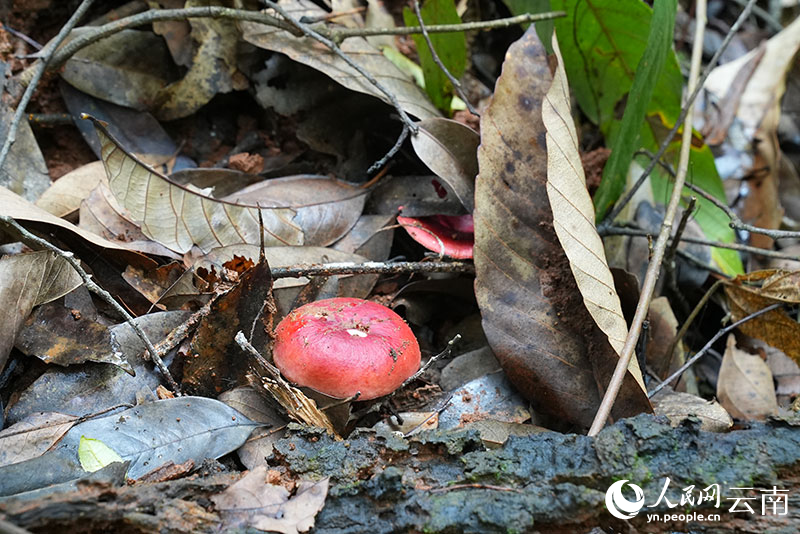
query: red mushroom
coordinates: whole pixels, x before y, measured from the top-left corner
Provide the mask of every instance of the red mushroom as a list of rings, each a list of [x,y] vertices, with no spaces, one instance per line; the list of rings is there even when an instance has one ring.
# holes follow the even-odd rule
[[[420,365],[420,350],[414,334],[402,318],[389,308],[370,301],[353,298],[331,298],[310,303],[295,309],[280,322],[277,328],[273,356],[275,364],[287,379],[301,386],[307,387],[336,398],[349,398],[359,392],[362,401],[390,394],[418,370]]]
[[[428,216],[430,217],[416,218],[398,216],[397,221],[409,234],[414,240],[429,250],[457,259],[469,259],[473,258],[474,233],[473,215],[450,216],[440,215]]]

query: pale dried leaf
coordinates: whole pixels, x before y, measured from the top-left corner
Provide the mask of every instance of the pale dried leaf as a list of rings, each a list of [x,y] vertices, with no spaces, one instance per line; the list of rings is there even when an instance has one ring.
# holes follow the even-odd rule
[[[614,283],[605,255],[604,246],[594,224],[595,216],[593,204],[588,192],[579,152],[578,139],[571,113],[569,88],[557,40],[553,35],[553,47],[558,62],[551,85],[542,104],[542,120],[546,130],[547,160],[547,192],[552,210],[554,230],[565,252],[585,305],[595,322],[606,335],[617,354],[621,353],[628,331]],[[645,387],[636,359],[631,358],[628,368],[644,391]]]
[[[177,185],[161,174],[149,168],[119,146],[101,123],[94,121],[101,142],[103,159],[109,179],[109,186],[119,202],[128,212],[133,222],[141,225],[142,232],[150,238],[179,253],[186,253],[194,244],[205,251],[221,246],[243,243],[259,244],[260,240],[258,207],[221,201],[197,193],[185,187]],[[295,212],[288,208],[260,208],[264,226],[264,240],[266,245],[303,245],[303,231],[291,221]]]
[[[418,122],[419,134],[411,137],[412,145],[417,155],[431,170],[451,187],[468,212],[472,212],[474,208],[474,198],[475,178],[478,172],[477,150],[481,137],[469,127],[453,120],[435,117]]]
[[[8,465],[37,457],[45,452],[53,445],[71,428],[78,417],[54,412],[40,412],[31,415],[1,431],[0,432],[0,466]]]
[[[727,341],[726,348],[719,374],[717,386],[717,396],[720,402],[733,417],[744,420],[762,420],[776,413],[778,409],[772,374],[766,363],[759,356],[750,354],[736,347],[736,340],[734,335],[730,334]]]
[[[317,482],[299,481],[293,497],[285,487],[266,483],[267,471],[266,466],[258,466],[220,494],[212,496],[211,499],[222,516],[226,529],[239,529],[250,526],[263,531],[293,534],[310,530],[314,525],[314,518],[324,506],[328,489],[328,478]]]
[[[700,421],[700,430],[712,432],[725,432],[733,426],[733,420],[724,408],[716,401],[709,401],[688,393],[676,392],[669,388],[665,388],[652,398],[655,415],[666,415],[673,427],[677,427],[690,417],[697,417]]]
[[[82,201],[94,190],[96,186],[106,179],[103,163],[99,160],[79,167],[61,177],[46,190],[36,202],[37,206],[58,217],[64,217],[78,210]]]

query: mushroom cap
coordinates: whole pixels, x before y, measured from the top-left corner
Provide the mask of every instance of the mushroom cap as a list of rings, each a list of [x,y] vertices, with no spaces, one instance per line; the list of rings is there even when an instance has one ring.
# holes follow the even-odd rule
[[[473,258],[474,233],[473,215],[448,216],[444,215],[435,215],[427,217],[415,218],[398,216],[397,221],[408,233],[412,238],[427,249],[457,259],[469,259]]]
[[[390,309],[374,302],[353,298],[332,298],[309,303],[294,310],[277,325],[273,356],[275,364],[287,379],[301,386],[307,387],[336,398],[347,398],[361,392],[359,399],[366,400],[386,395],[395,390],[419,369],[421,356],[418,343],[412,331],[402,318]]]

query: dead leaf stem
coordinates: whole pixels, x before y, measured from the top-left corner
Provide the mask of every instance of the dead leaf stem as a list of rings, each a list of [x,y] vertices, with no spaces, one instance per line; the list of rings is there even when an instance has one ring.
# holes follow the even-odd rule
[[[623,382],[640,335],[642,324],[647,315],[666,251],[681,198],[681,194],[687,173],[692,137],[692,127],[684,128],[677,172],[672,193],[643,283],[639,301],[626,339],[612,377],[590,429],[588,435],[595,436],[604,427]],[[706,0],[697,0],[696,5],[696,29],[694,38],[688,87],[689,92],[695,95],[698,87],[702,87],[699,77],[702,58],[704,30],[706,23]],[[693,101],[691,96],[684,105],[685,112],[684,117],[688,125],[692,125]]]
[[[84,282],[87,289],[98,296],[123,317],[143,343],[165,380],[176,395],[180,395],[180,388],[159,356],[152,343],[131,314],[115,300],[112,295],[99,286],[83,268],[80,263],[72,253],[63,250],[27,230],[11,217],[0,215],[0,222],[14,229],[24,242],[33,248],[50,250],[65,259],[75,270]]]
[[[689,359],[676,371],[657,386],[647,393],[650,398],[664,388],[672,381],[677,378],[707,352],[708,352],[717,340],[739,326],[766,313],[782,307],[785,303],[775,303],[751,314],[733,323],[722,329],[709,340],[704,347]]]

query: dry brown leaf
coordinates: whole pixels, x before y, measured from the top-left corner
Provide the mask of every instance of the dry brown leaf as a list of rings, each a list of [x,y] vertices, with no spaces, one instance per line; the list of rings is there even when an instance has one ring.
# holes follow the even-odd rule
[[[30,415],[21,421],[0,431],[0,466],[9,465],[40,456],[59,440],[73,425],[79,417],[53,412],[40,412]]]
[[[328,478],[316,482],[299,481],[293,497],[285,487],[267,483],[267,467],[259,466],[248,473],[241,479],[220,494],[210,497],[223,518],[225,527],[230,530],[251,527],[264,531],[286,534],[295,534],[308,531],[314,526],[314,518],[324,506],[328,489]]]
[[[768,366],[760,356],[750,354],[736,347],[736,340],[734,335],[730,334],[727,341],[726,348],[719,374],[717,386],[717,396],[720,402],[733,417],[744,420],[761,420],[776,413],[778,409],[772,374]]]
[[[517,388],[541,411],[581,426],[589,427],[598,407],[601,390],[608,383],[618,358],[605,333],[600,330],[587,310],[553,226],[553,212],[547,197],[547,133],[542,122],[541,104],[553,82],[545,50],[532,27],[508,51],[491,103],[481,117],[481,143],[478,154],[480,173],[476,181],[475,238],[476,295],[483,319],[483,327],[492,350]],[[623,417],[651,410],[645,392],[631,373],[627,374],[612,416]]]
[[[553,82],[542,103],[542,121],[547,134],[547,192],[553,215],[553,226],[567,257],[585,306],[598,326],[608,337],[610,343],[619,356],[625,341],[628,331],[612,275],[606,260],[603,242],[596,230],[594,206],[588,192],[579,150],[577,134],[572,116],[569,89],[566,75],[557,40],[553,35],[552,44],[558,63],[553,78]],[[628,369],[644,391],[645,386],[636,358],[631,358]]]
[[[655,395],[652,400],[655,414],[666,416],[673,427],[677,427],[690,417],[697,417],[700,421],[700,430],[712,432],[723,432],[729,430],[733,424],[733,420],[724,408],[716,401],[708,401],[692,394],[674,391],[670,388],[665,388]]]
[[[777,302],[800,303],[800,272],[796,271],[764,270],[738,276],[724,285],[733,321],[737,321]],[[781,350],[800,364],[800,324],[780,308],[758,316],[740,325],[739,329],[747,335],[761,340]]]
[[[241,243],[259,244],[260,240],[258,209],[263,217],[265,245],[303,245],[303,230],[292,222],[295,212],[288,208],[261,208],[216,200],[174,183],[163,175],[149,168],[133,156],[127,153],[111,136],[105,126],[95,119],[88,117],[93,120],[101,143],[103,159],[109,180],[109,187],[120,204],[130,215],[132,221],[140,226],[144,235],[179,253],[186,253],[194,244],[206,252],[216,247]]]
[[[82,284],[82,280],[72,266],[63,258],[49,251],[42,251],[30,253],[0,257],[0,323],[3,327],[0,336],[0,369],[4,368],[9,353],[14,345],[16,337],[26,319],[34,307],[56,299],[65,295]]]

